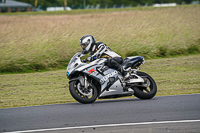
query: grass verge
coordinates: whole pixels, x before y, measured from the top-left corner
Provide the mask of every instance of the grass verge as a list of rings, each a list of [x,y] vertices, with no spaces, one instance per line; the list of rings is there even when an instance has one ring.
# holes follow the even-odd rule
[[[8,74],[0,75],[0,108],[20,107],[25,106],[41,105],[61,103],[65,103],[76,102],[71,96],[68,89],[68,80],[66,76],[66,70],[58,70],[56,71],[52,71],[37,73],[15,74]],[[152,76],[155,80],[157,84],[158,88],[157,96],[174,95],[187,94],[191,94],[200,93],[200,55],[191,55],[189,56],[182,56],[174,58],[152,59],[147,60],[145,64],[141,66],[140,70],[146,72]]]
[[[48,15],[44,14],[40,15],[18,15],[14,16],[4,15],[0,16],[0,73],[11,72],[26,72],[33,71],[50,70],[53,68],[59,68],[67,65],[68,62],[74,53],[81,50],[79,43],[80,39],[83,35],[90,34],[94,35],[96,41],[102,41],[108,45],[112,50],[117,52],[123,57],[134,55],[143,55],[147,58],[161,57],[165,57],[177,55],[186,55],[200,52],[200,6],[177,6],[179,7],[159,8],[144,8],[146,10],[141,10],[142,8],[134,8],[134,10],[124,9],[109,10],[107,13],[101,13],[103,10],[96,10],[94,14],[92,10],[87,13],[82,13],[75,15]],[[88,10],[80,10],[85,12]]]

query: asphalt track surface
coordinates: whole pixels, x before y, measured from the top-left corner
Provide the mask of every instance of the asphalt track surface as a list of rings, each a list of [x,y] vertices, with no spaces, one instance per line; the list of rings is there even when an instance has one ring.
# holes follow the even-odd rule
[[[18,133],[27,132],[39,132],[58,133],[70,132],[74,133],[79,132],[84,132],[107,133],[113,132],[117,133],[126,132],[135,132],[139,133],[146,132],[193,132],[200,133],[200,94],[193,94],[191,95],[165,96],[155,97],[150,100],[142,100],[135,98],[130,99],[110,100],[98,101],[92,104],[85,104],[75,103],[61,104],[40,106],[26,107],[16,108],[0,109],[0,132],[14,132]]]

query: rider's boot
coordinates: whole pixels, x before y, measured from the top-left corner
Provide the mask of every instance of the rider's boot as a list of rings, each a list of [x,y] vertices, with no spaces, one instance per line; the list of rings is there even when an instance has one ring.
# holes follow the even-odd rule
[[[124,80],[128,80],[130,76],[130,73],[122,68],[121,67],[121,72],[124,79]]]

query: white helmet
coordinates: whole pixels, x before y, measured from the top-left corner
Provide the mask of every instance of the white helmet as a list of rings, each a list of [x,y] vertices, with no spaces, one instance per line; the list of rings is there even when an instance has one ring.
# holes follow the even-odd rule
[[[80,40],[80,44],[82,48],[83,51],[81,52],[84,54],[90,53],[88,52],[92,49],[91,48],[95,42],[95,40],[93,36],[91,35],[87,35],[83,36]]]

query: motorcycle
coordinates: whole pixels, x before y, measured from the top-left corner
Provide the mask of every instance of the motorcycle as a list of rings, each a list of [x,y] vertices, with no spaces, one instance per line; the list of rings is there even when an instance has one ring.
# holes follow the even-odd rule
[[[77,52],[71,59],[68,65],[67,70],[67,76],[69,80],[69,89],[71,94],[74,99],[81,103],[86,104],[95,102],[97,98],[101,99],[110,98],[115,98],[129,96],[135,95],[134,96],[140,99],[149,99],[153,98],[156,94],[157,90],[157,86],[154,80],[151,76],[146,73],[139,71],[139,66],[145,63],[145,61],[143,56],[126,57],[123,61],[122,65],[123,69],[129,72],[129,79],[124,80],[122,74],[118,71],[114,69],[110,68],[106,65],[108,59],[104,58],[97,58],[90,62],[86,63],[81,61],[81,57],[86,56],[81,52]]]

